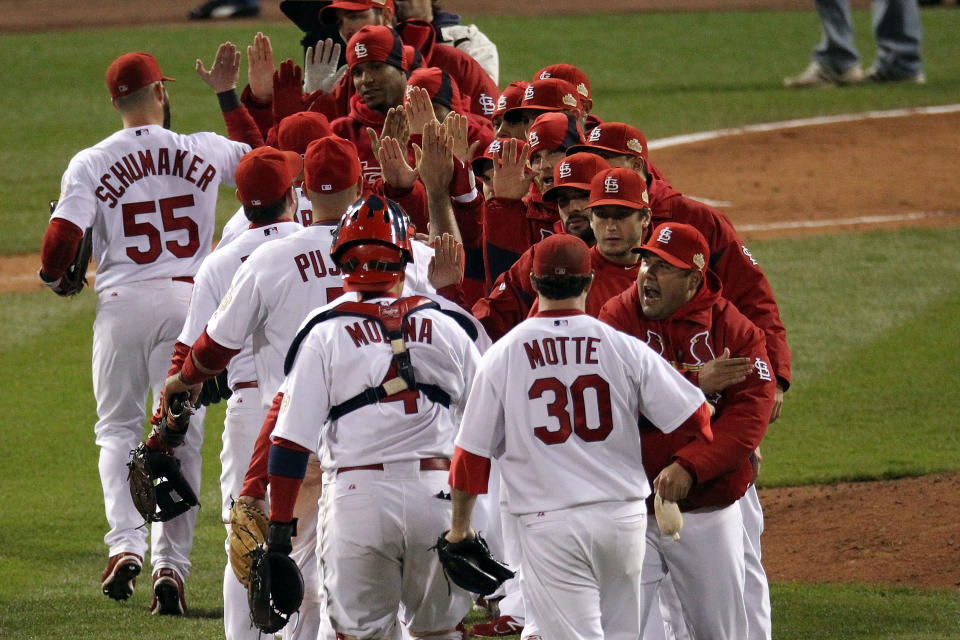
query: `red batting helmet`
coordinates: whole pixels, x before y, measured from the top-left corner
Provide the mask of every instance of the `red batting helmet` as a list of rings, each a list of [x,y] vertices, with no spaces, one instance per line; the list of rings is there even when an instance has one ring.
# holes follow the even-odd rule
[[[387,291],[403,278],[406,264],[413,261],[410,240],[410,226],[406,214],[398,204],[377,195],[372,194],[361,198],[352,204],[343,215],[334,233],[331,255],[344,274],[345,289],[351,291]]]

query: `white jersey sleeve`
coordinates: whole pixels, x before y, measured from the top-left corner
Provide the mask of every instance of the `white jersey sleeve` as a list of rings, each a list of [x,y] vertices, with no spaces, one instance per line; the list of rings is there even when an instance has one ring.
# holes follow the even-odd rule
[[[218,249],[224,247],[234,240],[242,233],[249,228],[250,223],[245,214],[242,206],[235,213],[227,222],[222,230],[220,240],[217,246]]]
[[[403,295],[407,296],[425,294],[435,294],[436,290],[429,282],[428,273],[429,263],[434,254],[434,249],[425,243],[413,239],[410,244],[413,262],[407,266],[405,273],[405,281]]]

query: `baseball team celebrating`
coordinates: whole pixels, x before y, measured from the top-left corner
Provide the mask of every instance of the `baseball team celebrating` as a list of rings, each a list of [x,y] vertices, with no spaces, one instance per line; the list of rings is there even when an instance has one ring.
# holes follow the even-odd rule
[[[259,33],[247,50],[249,84],[238,94],[241,53],[233,43],[222,43],[210,68],[197,59],[196,73],[215,93],[228,134],[171,132],[169,79],[148,52],[125,53],[108,66],[105,79],[123,129],[71,158],[44,238],[39,278],[61,296],[77,293],[64,282],[88,229],[96,268],[92,371],[109,559],[100,580],[103,594],[122,602],[132,595],[149,547],[153,614],[184,615],[197,510],[149,524],[132,499],[127,466],[137,446],[172,457],[187,483],[199,495],[205,402],[225,400],[220,483],[228,560],[222,577],[225,638],[356,639],[481,637],[754,640],[771,638],[769,586],[761,562],[762,511],[754,484],[767,425],[778,418],[790,377],[790,351],[770,284],[725,214],[678,191],[651,161],[645,137],[634,124],[604,121],[582,70],[559,61],[499,89],[497,49],[473,24],[451,34],[449,15],[429,0],[307,0],[299,4],[301,29],[333,35],[307,46],[303,65],[275,62],[269,38]],[[510,569],[485,588],[469,586],[443,556],[486,547]],[[219,184],[234,186],[241,206],[213,245]],[[171,401],[180,396],[195,405],[185,432],[172,436]],[[257,609],[270,568],[266,606],[280,615],[277,625],[263,623]],[[239,508],[262,517],[262,527],[239,525]],[[152,431],[144,438],[148,392],[153,399]],[[487,621],[464,623],[472,608],[482,609]],[[475,561],[461,565],[489,580]],[[286,609],[283,591],[299,591]]]

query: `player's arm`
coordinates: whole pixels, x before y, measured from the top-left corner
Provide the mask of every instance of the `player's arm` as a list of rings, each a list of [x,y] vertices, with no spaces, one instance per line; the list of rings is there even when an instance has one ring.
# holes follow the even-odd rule
[[[473,511],[476,501],[477,495],[487,492],[490,470],[490,459],[471,453],[457,446],[451,466],[449,483],[451,487],[452,513],[450,529],[446,537],[449,542],[457,542],[475,535],[471,525]]]
[[[41,267],[38,276],[46,283],[57,283],[63,276],[76,255],[83,236],[83,230],[72,222],[63,218],[53,218],[50,223],[44,235],[41,251]]]

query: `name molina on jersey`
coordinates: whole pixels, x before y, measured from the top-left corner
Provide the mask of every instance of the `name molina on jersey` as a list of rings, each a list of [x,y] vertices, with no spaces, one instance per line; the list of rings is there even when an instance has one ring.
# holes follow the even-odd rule
[[[187,150],[162,148],[155,150],[143,150],[128,154],[110,166],[109,170],[100,177],[100,185],[96,190],[96,196],[111,208],[115,207],[128,188],[137,181],[150,176],[173,176],[181,178],[193,184],[204,192],[217,174],[217,169],[199,156]]]
[[[387,343],[391,341],[382,330],[380,323],[371,319],[348,324],[343,327],[357,349],[372,343]],[[411,316],[405,320],[403,328],[403,338],[405,342],[416,341],[416,342],[432,344],[432,320],[428,318],[419,318]]]

